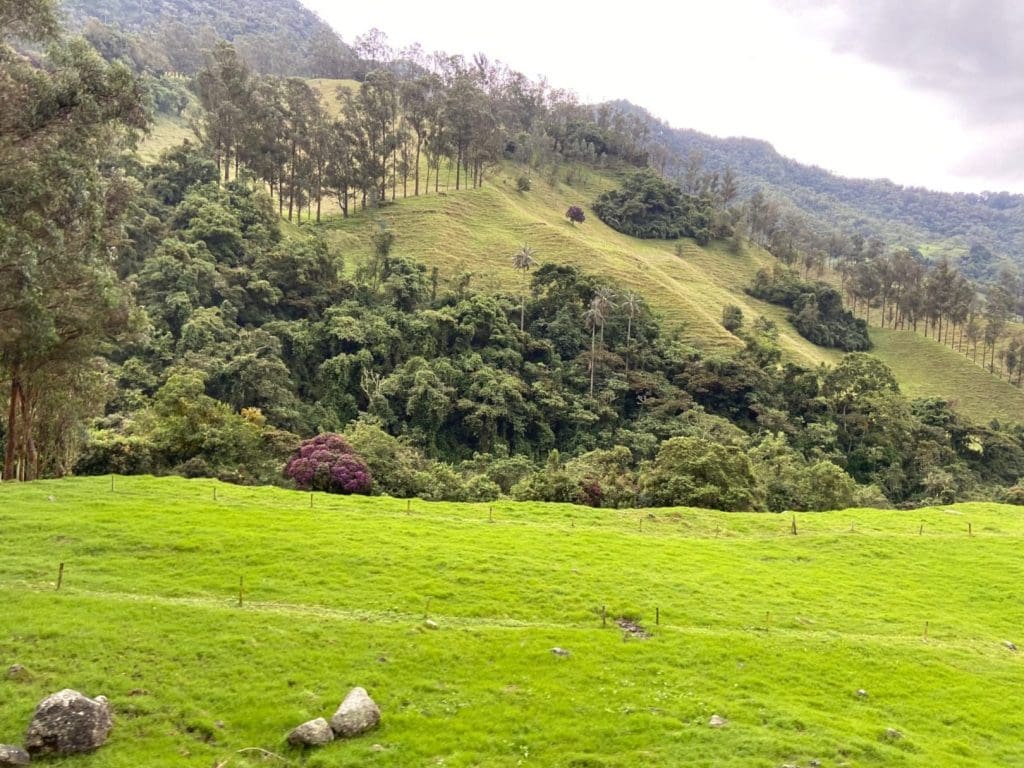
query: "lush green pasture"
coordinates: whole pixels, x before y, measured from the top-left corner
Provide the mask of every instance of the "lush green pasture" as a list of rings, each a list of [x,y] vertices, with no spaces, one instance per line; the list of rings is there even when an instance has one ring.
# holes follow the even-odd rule
[[[302,494],[175,479],[117,478],[89,478],[0,488],[0,529],[5,545],[0,567],[0,665],[23,663],[33,674],[25,683],[0,678],[0,742],[18,742],[40,697],[64,686],[110,697],[118,716],[111,742],[94,755],[66,762],[81,766],[266,765],[249,746],[273,751],[294,765],[329,766],[678,766],[866,765],[907,766],[1024,764],[1024,714],[1012,703],[1023,680],[1020,658],[1001,643],[1021,639],[1024,522],[1015,508],[979,504],[906,512],[864,510],[796,515],[797,536],[790,516],[731,514],[692,510],[612,511],[546,504],[451,504]],[[305,719],[329,714],[352,685],[365,685],[384,710],[379,732],[306,755],[283,745],[287,729]],[[653,637],[625,640],[612,618],[637,615]],[[716,712],[730,721],[722,730],[706,726]],[[63,587],[54,590],[59,562],[65,562]],[[422,627],[426,613],[441,626],[434,632]],[[554,645],[570,650],[568,659],[551,654]],[[886,728],[897,728],[904,738],[887,739]]]

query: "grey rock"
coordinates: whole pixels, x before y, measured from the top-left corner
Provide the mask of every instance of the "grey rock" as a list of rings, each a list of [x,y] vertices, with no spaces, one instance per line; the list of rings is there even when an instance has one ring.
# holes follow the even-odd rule
[[[858,689],[856,692],[856,696],[859,698],[866,698],[868,697],[868,693],[866,690],[862,689]]]
[[[330,726],[337,736],[343,738],[351,738],[371,730],[379,725],[381,717],[380,710],[364,688],[356,687],[348,693],[331,719]]]
[[[326,719],[321,717],[306,722],[298,726],[287,735],[287,743],[298,746],[320,746],[334,741],[334,732]]]
[[[1016,645],[1012,641],[1006,640],[1002,644],[1005,648],[1013,652],[1015,652],[1018,650]]]
[[[562,657],[569,657],[571,652],[566,649],[556,646],[551,649],[551,653],[557,656]]]
[[[376,752],[384,752],[386,748],[382,744],[376,743],[371,746],[371,751]]]
[[[898,730],[890,727],[886,729],[885,734],[885,739],[892,741],[896,741],[903,738],[903,734]]]
[[[434,621],[427,618],[424,622],[424,626],[428,629],[433,630],[437,630],[440,626]]]
[[[728,724],[728,720],[714,713],[709,720],[708,723],[709,726],[715,728],[721,728]]]
[[[65,689],[47,697],[37,706],[25,740],[27,751],[32,755],[43,755],[48,754],[67,755],[95,750],[106,742],[112,726],[111,710],[107,699],[101,695],[91,699],[74,690]]]
[[[30,764],[30,758],[29,754],[17,746],[0,744],[0,766],[26,766]]]
[[[818,768],[822,765],[821,764],[820,760],[816,759],[811,759],[809,763],[810,768]]]

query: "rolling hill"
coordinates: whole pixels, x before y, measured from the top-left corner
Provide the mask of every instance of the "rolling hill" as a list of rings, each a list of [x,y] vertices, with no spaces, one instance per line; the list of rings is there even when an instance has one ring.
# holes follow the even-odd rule
[[[93,478],[0,486],[0,526],[16,545],[0,562],[0,659],[28,670],[20,679],[0,678],[0,740],[18,742],[39,699],[65,686],[111,699],[116,721],[109,744],[74,762],[87,768],[197,765],[416,766],[733,766],[775,768],[780,765],[933,766],[1008,766],[1024,762],[1023,717],[1005,698],[1021,681],[1020,658],[1003,644],[1020,631],[1012,596],[1023,574],[1017,553],[1024,526],[1013,508],[979,503],[901,513],[871,510],[797,514],[798,536],[790,535],[790,517],[665,509],[648,515],[547,504],[444,504],[240,488],[210,481],[119,477]],[[354,685],[365,686],[383,709],[379,731],[304,753],[283,743],[290,727],[331,712]],[[65,565],[61,590],[54,591],[58,562]],[[622,616],[640,626],[640,632],[616,626]],[[708,727],[713,714],[727,720],[723,728]]]

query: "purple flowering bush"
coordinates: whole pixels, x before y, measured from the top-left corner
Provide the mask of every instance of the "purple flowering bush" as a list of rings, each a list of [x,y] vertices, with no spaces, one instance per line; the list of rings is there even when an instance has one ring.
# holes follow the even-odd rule
[[[299,489],[324,491],[334,493],[368,493],[372,486],[372,476],[367,465],[342,436],[332,433],[324,433],[303,442],[299,448],[289,459],[284,469],[284,476],[292,480]]]

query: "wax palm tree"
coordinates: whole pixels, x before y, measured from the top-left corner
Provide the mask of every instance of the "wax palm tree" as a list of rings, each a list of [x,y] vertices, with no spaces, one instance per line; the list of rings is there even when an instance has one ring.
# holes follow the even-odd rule
[[[628,291],[624,295],[620,306],[627,312],[627,332],[626,349],[627,353],[626,360],[626,370],[629,371],[629,353],[631,342],[631,329],[634,318],[638,316],[642,307],[640,297],[632,291]]]
[[[604,306],[599,297],[595,295],[591,302],[590,306],[584,315],[584,319],[587,326],[591,331],[590,384],[590,397],[593,398],[595,381],[596,361],[597,329],[599,327],[603,328],[606,316]]]
[[[602,344],[604,343],[603,334],[605,321],[615,307],[615,301],[616,296],[615,292],[608,288],[599,288],[595,293],[593,301],[600,307],[601,312],[600,335],[600,340]]]
[[[522,332],[525,327],[525,303],[527,284],[527,274],[530,268],[535,262],[535,256],[536,252],[526,244],[523,244],[513,257],[513,267],[523,272],[523,289],[521,299],[521,306],[520,329]]]

